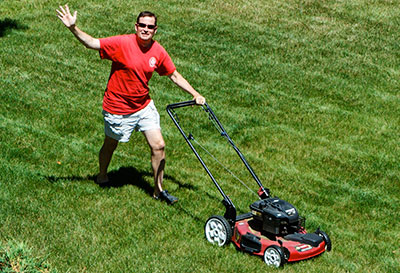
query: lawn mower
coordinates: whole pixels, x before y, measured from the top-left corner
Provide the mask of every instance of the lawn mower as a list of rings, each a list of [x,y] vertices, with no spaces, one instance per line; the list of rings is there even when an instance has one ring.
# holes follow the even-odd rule
[[[265,188],[239,149],[234,143],[210,107],[207,103],[201,106],[196,106],[195,101],[186,101],[167,105],[167,112],[215,185],[223,198],[222,202],[225,207],[225,216],[213,215],[207,220],[204,227],[205,238],[211,243],[220,246],[228,245],[231,241],[239,249],[254,255],[261,256],[267,265],[278,267],[282,266],[287,262],[294,262],[312,258],[331,250],[331,241],[328,235],[319,229],[312,233],[308,233],[305,229],[305,218],[300,217],[296,208],[291,204],[277,197],[272,197],[269,189]],[[231,199],[225,193],[195,148],[195,144],[198,144],[192,133],[187,133],[182,129],[175,109],[189,106],[202,107],[223,138],[225,138],[230,145],[235,151],[259,187],[257,192],[258,200],[250,204],[250,212],[238,215],[236,208]]]

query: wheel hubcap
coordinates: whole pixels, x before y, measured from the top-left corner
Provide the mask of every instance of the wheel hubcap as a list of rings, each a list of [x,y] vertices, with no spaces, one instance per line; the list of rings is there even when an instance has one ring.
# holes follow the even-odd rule
[[[217,245],[221,246],[225,243],[226,239],[226,232],[224,227],[222,223],[221,222],[215,219],[211,219],[207,224],[206,229],[206,236],[208,241],[214,244],[219,244]]]
[[[265,260],[266,264],[269,265],[277,267],[279,267],[281,262],[281,258],[278,252],[274,249],[270,249],[266,251]]]

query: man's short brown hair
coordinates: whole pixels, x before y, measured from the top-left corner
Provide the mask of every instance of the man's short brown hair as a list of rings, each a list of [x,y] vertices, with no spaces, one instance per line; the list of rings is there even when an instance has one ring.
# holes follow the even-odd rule
[[[157,16],[153,13],[149,11],[143,11],[140,13],[139,14],[137,18],[137,21],[135,22],[139,23],[139,19],[143,17],[154,17],[155,19],[155,24],[157,27]]]

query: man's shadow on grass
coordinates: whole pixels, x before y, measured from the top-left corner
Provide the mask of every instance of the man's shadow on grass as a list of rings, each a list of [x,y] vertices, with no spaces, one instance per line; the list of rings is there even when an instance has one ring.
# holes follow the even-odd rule
[[[12,30],[15,29],[20,30],[24,30],[28,29],[28,26],[20,23],[16,20],[8,18],[6,18],[0,20],[0,37],[3,37]]]
[[[98,186],[104,189],[111,188],[118,188],[123,187],[129,185],[135,186],[143,190],[152,198],[154,189],[153,177],[153,173],[151,172],[139,170],[133,167],[121,167],[117,170],[113,170],[108,173],[109,182]],[[183,183],[168,175],[164,175],[164,180],[168,180],[178,185],[179,188],[185,188],[196,192],[205,196],[214,202],[217,201],[216,205],[222,200],[214,195],[206,191],[206,193],[197,187],[190,184]],[[84,177],[74,176],[60,177],[50,176],[46,176],[46,179],[51,183],[55,183],[65,181],[91,181],[96,182],[96,175],[92,175]],[[182,206],[178,203],[174,207],[193,218],[194,220],[199,221],[204,220],[195,215],[195,213],[189,209]],[[150,184],[148,180],[152,181]]]
[[[150,183],[145,179],[153,181],[153,173],[146,171],[139,170],[133,167],[121,167],[117,170],[113,170],[108,173],[109,182],[101,184],[99,184],[99,187],[104,188],[119,188],[124,186],[129,185],[135,186],[142,189],[151,196],[153,195],[154,187],[154,183]],[[46,176],[46,178],[49,182],[54,183],[67,180],[72,181],[85,181],[89,180],[96,183],[96,175],[85,176],[87,177],[73,176],[60,177],[50,176]],[[164,175],[164,180],[168,180],[178,185],[179,188],[184,188],[192,190],[196,190],[194,186],[189,184],[185,184],[168,175]]]
[[[138,187],[142,189],[147,193],[152,196],[154,189],[154,177],[152,172],[144,171],[140,171],[133,167],[121,167],[117,170],[113,170],[108,173],[109,182],[99,185],[100,187],[105,188],[117,188],[122,187],[128,185],[132,185]],[[193,185],[187,184],[182,183],[173,177],[168,175],[164,175],[164,180],[168,180],[178,185],[179,188],[186,188],[194,191]],[[96,183],[96,176],[92,176],[92,180]],[[150,184],[146,179],[152,181]]]
[[[119,188],[128,185],[132,185],[142,189],[149,195],[152,195],[153,191],[153,187],[146,181],[145,177],[152,177],[152,173],[145,171],[138,170],[133,167],[121,167],[117,170],[113,170],[108,173],[109,182],[100,184],[97,185],[102,188]],[[90,178],[96,183],[96,174]]]

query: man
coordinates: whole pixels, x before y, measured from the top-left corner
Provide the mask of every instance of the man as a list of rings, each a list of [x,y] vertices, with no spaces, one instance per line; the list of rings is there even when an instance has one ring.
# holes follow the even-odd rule
[[[103,112],[105,128],[105,137],[103,145],[99,153],[99,173],[96,179],[97,184],[103,184],[108,182],[107,170],[114,151],[119,142],[127,142],[133,130],[142,131],[151,150],[151,162],[153,170],[155,187],[154,186],[153,198],[166,201],[169,205],[179,200],[163,189],[163,178],[165,162],[164,142],[161,132],[159,115],[149,95],[148,83],[154,71],[162,76],[166,75],[180,88],[192,95],[197,104],[204,104],[205,100],[177,71],[171,59],[165,49],[152,38],[157,33],[157,18],[152,12],[143,12],[139,14],[135,26],[136,34],[124,35],[96,39],[81,30],[76,26],[77,10],[71,15],[68,5],[58,7],[57,16],[82,44],[91,49],[98,50],[102,59],[108,59],[112,61],[112,68],[103,100]]]

